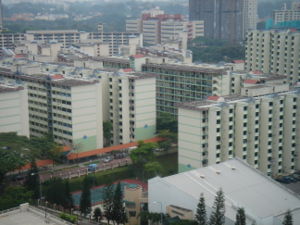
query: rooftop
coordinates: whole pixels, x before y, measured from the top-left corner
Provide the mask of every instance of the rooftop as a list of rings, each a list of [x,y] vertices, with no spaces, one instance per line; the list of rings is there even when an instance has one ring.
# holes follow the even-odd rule
[[[195,65],[197,64],[159,64],[150,63],[146,64],[143,64],[143,66],[150,67],[154,67],[172,70],[182,71],[195,72],[211,73],[216,74],[224,74],[226,73],[226,69],[223,67],[219,67],[215,65],[203,64]]]
[[[171,176],[162,178],[157,177],[150,180],[149,185],[157,180],[161,179],[164,184],[174,186],[182,192],[194,198],[198,199],[202,192],[208,205],[212,205],[214,200],[216,191],[222,188],[225,196],[226,213],[232,214],[232,218],[235,218],[235,209],[238,207],[244,207],[247,214],[263,220],[270,217],[279,217],[289,209],[295,214],[299,214],[300,206],[300,199],[297,195],[278,183],[247,164],[241,160],[237,159],[233,159],[222,163],[189,171]],[[300,224],[300,220],[299,216],[295,216],[294,219],[295,224]]]
[[[292,90],[288,91],[267,94],[254,97],[250,97],[238,95],[231,95],[219,97],[217,96],[211,96],[206,99],[201,101],[187,102],[176,104],[180,108],[199,111],[207,110],[209,107],[213,106],[217,106],[221,107],[225,104],[233,104],[237,102],[250,101],[248,100],[256,99],[260,99],[263,97],[273,97],[279,95],[284,95],[290,93],[295,93],[300,91],[299,87],[295,86]],[[247,87],[247,89],[267,88],[270,86],[262,85],[256,85],[252,87]]]
[[[77,33],[80,31],[76,30],[30,30],[25,32],[28,34],[38,34],[42,33],[40,34],[53,33]]]
[[[19,207],[13,208],[9,210],[0,212],[0,224],[3,225],[47,225],[61,225],[72,224],[48,213],[47,213],[45,218],[45,213],[44,211],[34,207],[28,205],[28,203],[23,204]]]
[[[24,88],[20,86],[12,86],[1,84],[0,85],[0,93],[16,92],[17,91],[24,90]]]
[[[69,77],[65,77],[59,74],[51,74],[53,75],[41,74],[30,75],[20,74],[16,74],[10,71],[2,70],[1,68],[0,73],[2,76],[9,77],[13,79],[18,79],[26,81],[33,81],[50,82],[57,85],[73,87],[74,86],[81,86],[93,84],[100,82],[97,80],[88,80],[76,78]]]

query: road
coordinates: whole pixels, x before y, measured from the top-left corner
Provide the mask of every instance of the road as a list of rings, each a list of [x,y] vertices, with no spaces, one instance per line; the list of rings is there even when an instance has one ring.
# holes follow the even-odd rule
[[[57,170],[55,170],[55,167],[46,171],[42,171],[44,172],[40,175],[40,181],[43,182],[50,179],[54,177],[59,177],[63,179],[69,179],[71,178],[83,176],[88,174],[91,173],[102,171],[119,167],[127,165],[132,163],[130,157],[129,158],[128,156],[120,159],[113,159],[112,161],[108,162],[104,162],[100,161],[95,169],[95,171],[88,171],[88,167],[86,166],[87,162],[79,164],[78,167],[74,167]]]

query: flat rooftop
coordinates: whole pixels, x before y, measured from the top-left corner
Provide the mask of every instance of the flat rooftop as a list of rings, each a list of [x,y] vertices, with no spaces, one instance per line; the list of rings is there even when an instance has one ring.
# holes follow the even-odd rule
[[[275,96],[279,96],[284,95],[288,93],[295,93],[300,91],[300,87],[294,87],[294,88],[288,91],[275,93],[268,94],[252,97],[238,95],[218,96],[211,96],[206,99],[201,101],[197,101],[180,103],[177,104],[178,107],[181,108],[192,110],[200,111],[207,110],[209,107],[214,106],[220,106],[220,107],[225,104],[233,104],[237,102],[245,102],[258,99],[265,98],[272,98]],[[247,89],[268,88],[269,86],[262,85],[262,86],[247,87]]]
[[[10,86],[2,84],[0,84],[0,94],[3,93],[14,92],[22,90],[24,90],[24,88],[20,86]]]
[[[17,79],[25,81],[34,81],[41,82],[50,83],[58,85],[71,87],[76,86],[82,86],[87,85],[94,84],[99,82],[99,80],[88,80],[77,78],[73,78],[69,76],[65,77],[59,74],[49,74],[51,75],[41,74],[28,75],[22,74],[16,74],[12,72],[0,70],[0,76],[8,77],[12,79]]]
[[[181,71],[188,72],[198,72],[215,74],[218,75],[227,73],[225,67],[219,67],[214,65],[202,64],[196,65],[198,64],[161,64],[150,63],[146,64],[143,64],[144,67],[153,67],[171,70]]]
[[[25,32],[28,34],[43,34],[54,33],[52,34],[59,33],[79,33],[79,31],[77,30],[30,30]]]
[[[47,213],[45,218],[45,212],[42,210],[32,207],[28,205],[23,204],[27,206],[23,208],[21,207],[14,208],[5,212],[0,212],[0,224],[3,225],[56,225],[71,224],[66,221],[64,221],[59,218]]]

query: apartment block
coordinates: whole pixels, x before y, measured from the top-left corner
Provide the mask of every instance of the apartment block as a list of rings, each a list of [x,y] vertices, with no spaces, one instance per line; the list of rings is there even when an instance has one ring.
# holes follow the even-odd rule
[[[225,68],[209,65],[197,65],[193,64],[189,65],[179,64],[164,64],[147,63],[142,65],[142,72],[157,74],[157,112],[168,112],[174,115],[177,115],[177,108],[176,104],[182,102],[187,102],[204,99],[206,97],[212,95],[229,95],[229,82],[230,82],[228,74]]]
[[[21,86],[9,84],[2,83],[2,79],[0,79],[0,132],[15,132],[21,136],[25,136],[29,137],[29,121],[28,104],[28,100],[27,89]]]
[[[25,37],[24,33],[0,33],[0,47],[3,48],[13,49],[15,44],[15,43],[26,40],[25,39]]]
[[[119,47],[123,45],[128,45],[133,38],[135,43],[137,42],[139,46],[142,46],[142,38],[139,33],[117,32],[96,32],[98,33],[81,32],[77,30],[37,30],[33,31],[28,31],[25,33],[0,33],[0,47],[10,49],[14,49],[16,44],[25,41],[31,42],[36,41],[40,43],[48,43],[54,41],[62,44],[65,48],[70,46],[74,44],[90,42],[94,42],[98,41],[109,45],[109,54],[110,56],[119,54]]]
[[[126,20],[126,32],[139,33],[143,32],[142,31],[142,21],[139,19],[129,19],[131,20]]]
[[[246,45],[246,54],[245,69],[248,71],[262,71],[263,73],[267,73],[285,75],[291,84],[300,81],[300,31],[282,30],[271,30],[269,31],[250,31],[247,36]]]
[[[125,73],[120,72],[118,73],[114,73],[106,74],[108,81],[109,104],[107,107],[109,110],[109,119],[113,125],[113,136],[110,144],[122,144],[140,140],[143,140],[151,138],[155,136],[156,128],[156,79],[153,75]],[[102,75],[101,79],[103,79],[105,75]]]
[[[106,44],[99,41],[87,41],[83,42],[71,45],[74,49],[75,47],[77,51],[81,52],[86,55],[90,57],[106,56],[110,56],[110,49],[109,44]]]
[[[102,125],[102,110],[101,85],[100,81],[70,78],[59,74],[41,75],[28,75],[13,73],[8,70],[1,70],[0,77],[6,81],[19,83],[28,87],[28,98],[29,120],[30,136],[39,136],[49,134],[53,135],[55,141],[64,145],[71,145],[78,152],[90,150],[98,148],[102,148],[103,144]]]
[[[4,60],[0,61],[2,68],[4,67],[20,74],[28,74],[34,76],[37,74],[60,74],[66,78],[82,81],[92,80],[99,80],[101,85],[99,96],[101,104],[99,115],[103,121],[111,121],[113,128],[113,137],[111,141],[112,144],[118,144],[147,139],[154,137],[156,130],[156,76],[151,74],[134,73],[132,69],[107,69],[103,68],[103,61],[84,60],[74,62],[77,67],[51,63],[41,63],[22,60],[10,59],[12,60]],[[91,89],[91,95],[95,92]],[[129,59],[128,64],[127,68],[129,68]]]
[[[110,56],[117,55],[119,54],[119,47],[125,45],[130,45],[132,41],[138,44],[136,45],[142,46],[143,42],[143,38],[142,37],[139,33],[123,32],[105,32],[101,33],[89,33],[88,36],[88,40],[98,40],[104,43],[104,44],[108,44],[110,49],[110,53],[109,51]]]
[[[163,43],[170,40],[175,40],[182,36],[182,33],[187,33],[188,39],[193,39],[197,37],[204,36],[204,21],[188,21],[184,19],[182,15],[176,14],[175,15],[167,14],[162,10],[155,8],[147,11],[143,11],[139,19],[132,19],[126,20],[126,32],[135,32],[142,33],[144,38],[143,40],[145,44],[152,45]]]
[[[279,175],[289,174],[299,169],[299,150],[298,146],[300,117],[298,107],[300,99],[299,88],[293,90],[277,93],[253,96],[228,96],[224,97],[212,96],[203,101],[180,104],[178,109],[179,143],[178,141],[179,149],[178,157],[179,163],[179,171],[185,171],[194,168],[198,168],[222,162],[235,157],[238,157],[246,161],[251,165],[266,174],[275,177]],[[257,86],[255,88],[258,93],[261,87]]]
[[[234,42],[243,40],[245,35],[247,31],[256,28],[257,16],[257,0],[217,0],[213,1],[209,0],[189,0],[189,16],[190,21],[196,20],[200,20],[204,21],[205,37],[209,38],[229,40]]]
[[[300,4],[295,2],[292,6],[292,8],[291,9],[287,9],[285,4],[284,9],[279,10],[275,10],[273,13],[273,16],[274,24],[276,24],[289,21],[300,21],[300,8],[299,6]]]

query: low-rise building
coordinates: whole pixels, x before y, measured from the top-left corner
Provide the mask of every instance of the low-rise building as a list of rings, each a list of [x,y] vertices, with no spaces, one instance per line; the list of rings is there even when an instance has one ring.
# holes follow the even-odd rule
[[[203,168],[193,170],[162,178],[158,177],[153,178],[148,181],[148,204],[150,212],[163,213],[167,212],[167,207],[174,206],[190,210],[196,215],[197,205],[202,193],[205,200],[206,212],[209,219],[213,210],[213,206],[217,191],[222,190],[224,195],[225,215],[225,225],[235,225],[237,210],[241,207],[245,209],[246,225],[256,224],[263,225],[277,225],[282,224],[286,211],[291,210],[294,225],[300,223],[300,197],[275,181],[269,178],[239,159],[233,159],[222,163]]]
[[[137,185],[132,186],[128,185],[130,186],[125,186],[124,191],[124,195],[123,199],[125,203],[125,207],[128,220],[129,221],[125,224],[132,225],[136,225],[140,224],[140,213],[147,208],[148,200],[147,192],[141,187],[143,186]]]
[[[62,219],[48,212],[47,213],[47,209],[43,210],[39,208],[31,206],[27,203],[23,203],[25,204],[22,204],[18,207],[13,208],[3,211],[0,212],[0,224],[3,225],[45,225],[49,224],[54,225],[70,225],[72,224],[67,221]]]

